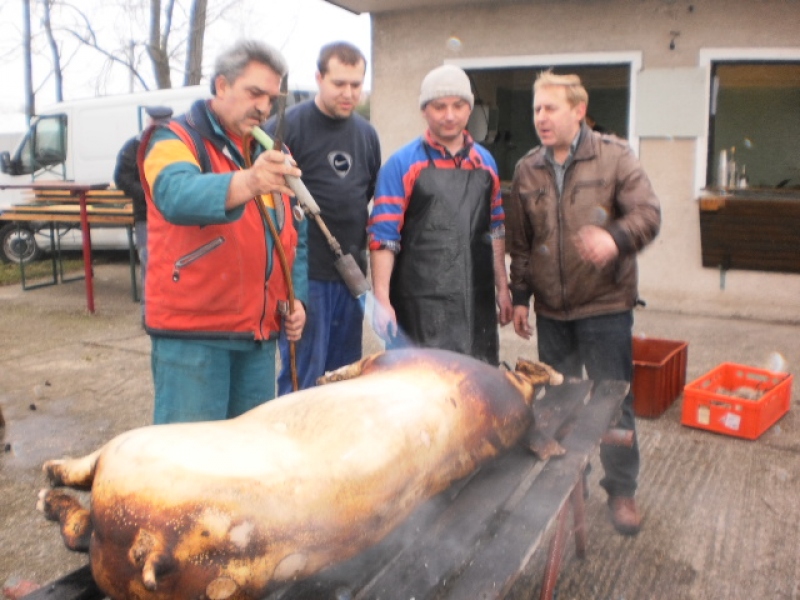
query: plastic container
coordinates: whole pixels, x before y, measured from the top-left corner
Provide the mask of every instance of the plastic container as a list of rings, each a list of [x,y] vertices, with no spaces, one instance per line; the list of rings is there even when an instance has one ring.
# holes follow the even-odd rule
[[[783,416],[790,409],[792,375],[731,363],[722,363],[713,370],[685,386],[681,423],[687,426],[751,440],[755,440]]]
[[[636,416],[654,418],[663,414],[681,393],[686,382],[686,373],[688,346],[686,342],[652,338],[633,337],[633,371],[632,386],[634,397],[634,412]]]

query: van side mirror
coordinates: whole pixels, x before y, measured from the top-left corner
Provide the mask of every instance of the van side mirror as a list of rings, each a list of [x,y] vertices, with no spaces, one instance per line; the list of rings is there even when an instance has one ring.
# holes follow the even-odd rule
[[[3,173],[12,174],[11,167],[11,163],[10,154],[8,151],[0,152],[0,169]]]

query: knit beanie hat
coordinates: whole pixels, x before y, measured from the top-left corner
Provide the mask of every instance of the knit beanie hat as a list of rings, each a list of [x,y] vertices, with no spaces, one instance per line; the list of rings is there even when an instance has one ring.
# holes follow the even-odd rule
[[[472,110],[474,106],[474,99],[469,78],[462,69],[454,65],[445,64],[430,71],[422,81],[419,103],[422,110],[431,100],[449,96],[454,96],[462,98],[468,102]]]
[[[162,121],[167,120],[171,118],[173,114],[172,108],[165,106],[146,106],[144,109],[147,115],[153,119],[157,121]]]

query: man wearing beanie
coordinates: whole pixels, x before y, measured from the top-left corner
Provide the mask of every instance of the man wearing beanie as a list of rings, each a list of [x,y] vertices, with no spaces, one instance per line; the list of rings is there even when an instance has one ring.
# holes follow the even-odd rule
[[[474,142],[465,129],[475,102],[469,79],[464,70],[452,65],[445,65],[428,72],[421,85],[419,105],[428,126],[424,134],[400,149],[388,159],[379,172],[373,208],[368,226],[371,271],[376,304],[374,327],[391,349],[409,341],[419,346],[446,349],[469,355],[494,365],[499,364],[498,320],[502,326],[512,321],[512,307],[505,266],[504,218],[496,163],[488,151]]]

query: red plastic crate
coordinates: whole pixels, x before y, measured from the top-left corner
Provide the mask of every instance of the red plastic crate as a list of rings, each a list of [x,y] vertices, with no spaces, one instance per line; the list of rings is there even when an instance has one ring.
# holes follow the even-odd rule
[[[640,417],[657,417],[664,413],[680,394],[686,382],[686,372],[688,347],[686,342],[652,338],[633,337],[633,371],[632,386],[634,397],[634,413]]]
[[[681,424],[723,434],[752,440],[756,439],[790,410],[792,375],[731,363],[723,363],[708,373],[685,386]],[[741,397],[745,393],[753,398]]]

